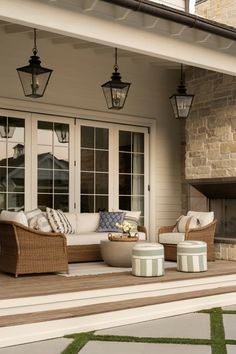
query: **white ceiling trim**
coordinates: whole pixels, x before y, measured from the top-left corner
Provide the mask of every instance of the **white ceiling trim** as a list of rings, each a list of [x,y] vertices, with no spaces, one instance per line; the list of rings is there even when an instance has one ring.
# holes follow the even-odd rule
[[[60,8],[55,1],[53,6],[40,0],[1,0],[0,5],[0,19],[25,26],[36,27],[43,30],[49,31],[68,36],[123,49],[150,56],[187,64],[236,76],[236,56],[224,50],[231,47],[236,43],[221,43],[221,46],[217,48],[212,47],[212,43],[207,43],[210,37],[204,33],[199,39],[197,30],[191,30],[195,31],[198,41],[187,41],[182,38],[181,34],[187,31],[182,25],[179,32],[177,27],[173,26],[173,22],[168,21],[171,29],[170,35],[155,31],[149,31],[143,27],[139,26],[133,26],[127,21],[122,22],[120,19],[127,16],[127,12],[120,13],[120,17],[118,21],[104,16],[100,16],[98,12],[88,11],[74,11],[68,8]],[[154,25],[158,27],[158,22],[151,22],[151,27]],[[94,3],[98,5],[98,1],[90,2],[92,8]],[[114,7],[114,11],[117,17],[117,7]]]

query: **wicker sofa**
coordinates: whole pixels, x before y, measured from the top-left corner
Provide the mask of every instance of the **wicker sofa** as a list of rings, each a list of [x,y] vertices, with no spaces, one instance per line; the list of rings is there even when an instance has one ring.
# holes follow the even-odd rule
[[[43,233],[29,228],[19,223],[11,221],[4,221],[0,220],[0,271],[12,273],[17,277],[20,274],[55,272],[68,272],[68,260],[66,242],[66,238],[63,234],[47,233]]]
[[[213,212],[199,212],[189,211],[187,215],[191,217],[194,216],[199,219],[199,226],[191,229],[190,220],[186,224],[185,229],[180,232],[176,229],[176,225],[166,226],[159,228],[158,237],[159,243],[163,244],[164,248],[165,256],[165,260],[172,261],[177,261],[177,243],[186,240],[192,240],[203,241],[207,243],[207,261],[214,261],[214,239],[217,220],[213,218],[215,217]]]
[[[108,232],[96,232],[99,222],[99,213],[65,213],[71,224],[75,232],[71,234],[62,234],[58,233],[37,231],[19,223],[12,221],[6,221],[0,220],[0,271],[13,273],[16,277],[20,274],[50,272],[68,272],[68,263],[78,262],[97,261],[102,260],[100,249],[100,241],[107,239]],[[140,238],[146,240],[146,228],[142,226],[138,226]]]

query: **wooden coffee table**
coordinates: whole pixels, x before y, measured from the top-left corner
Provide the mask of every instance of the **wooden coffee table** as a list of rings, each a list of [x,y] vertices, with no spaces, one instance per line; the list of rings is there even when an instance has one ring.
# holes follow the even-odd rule
[[[132,265],[132,251],[133,247],[137,244],[138,241],[129,242],[104,240],[100,242],[100,246],[102,258],[106,264],[116,267],[131,267]]]

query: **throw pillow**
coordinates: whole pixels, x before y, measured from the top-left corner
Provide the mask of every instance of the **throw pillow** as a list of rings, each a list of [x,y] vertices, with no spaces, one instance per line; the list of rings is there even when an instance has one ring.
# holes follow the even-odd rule
[[[0,215],[0,220],[10,221],[17,222],[25,226],[28,226],[28,224],[26,216],[24,212],[23,211],[15,212],[4,210],[3,210]]]
[[[99,225],[96,231],[99,232],[120,232],[120,230],[116,227],[116,223],[122,224],[124,219],[125,213],[123,212],[99,212],[100,219],[99,221]]]
[[[190,216],[181,215],[177,220],[176,229],[177,232],[185,232],[189,229],[191,229],[196,228],[200,226],[199,220],[196,217]]]
[[[134,227],[133,232],[137,232],[138,231],[137,228],[139,224],[140,214],[141,216],[141,211],[135,211],[119,210],[125,212],[124,220],[122,221],[127,222],[130,224]]]
[[[68,219],[64,213],[60,210],[55,210],[50,208],[46,208],[46,213],[50,224],[54,232],[59,233],[67,233],[65,234],[73,233],[73,229]]]
[[[39,231],[47,232],[51,232],[53,231],[50,225],[46,216],[39,208],[32,210],[25,213],[28,221],[28,226]]]

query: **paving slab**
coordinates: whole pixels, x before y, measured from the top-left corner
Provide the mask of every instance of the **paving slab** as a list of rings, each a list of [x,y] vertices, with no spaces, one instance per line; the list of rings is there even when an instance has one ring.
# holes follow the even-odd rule
[[[0,354],[60,354],[73,340],[74,339],[66,338],[56,338],[58,339],[54,339],[48,340],[35,342],[27,344],[23,344],[21,345],[8,347],[4,348],[0,348]]]
[[[142,354],[146,353],[151,354],[191,354],[211,354],[211,346],[203,345],[192,345],[170,344],[165,344],[143,343],[132,343],[110,342],[90,341],[80,350],[79,354],[102,354],[106,353],[119,354]]]
[[[190,313],[192,314],[188,314],[165,318],[145,322],[122,326],[101,330],[96,332],[96,334],[121,335],[125,336],[148,337],[152,337],[187,338],[206,339],[210,339],[210,318],[208,314]]]
[[[225,338],[228,339],[232,339],[236,340],[236,315],[234,314],[223,314],[223,320],[225,332]],[[234,348],[236,349],[236,347]],[[236,354],[236,350],[235,351]]]
[[[235,354],[236,352],[236,345],[229,345],[225,346],[227,347],[227,354]]]

